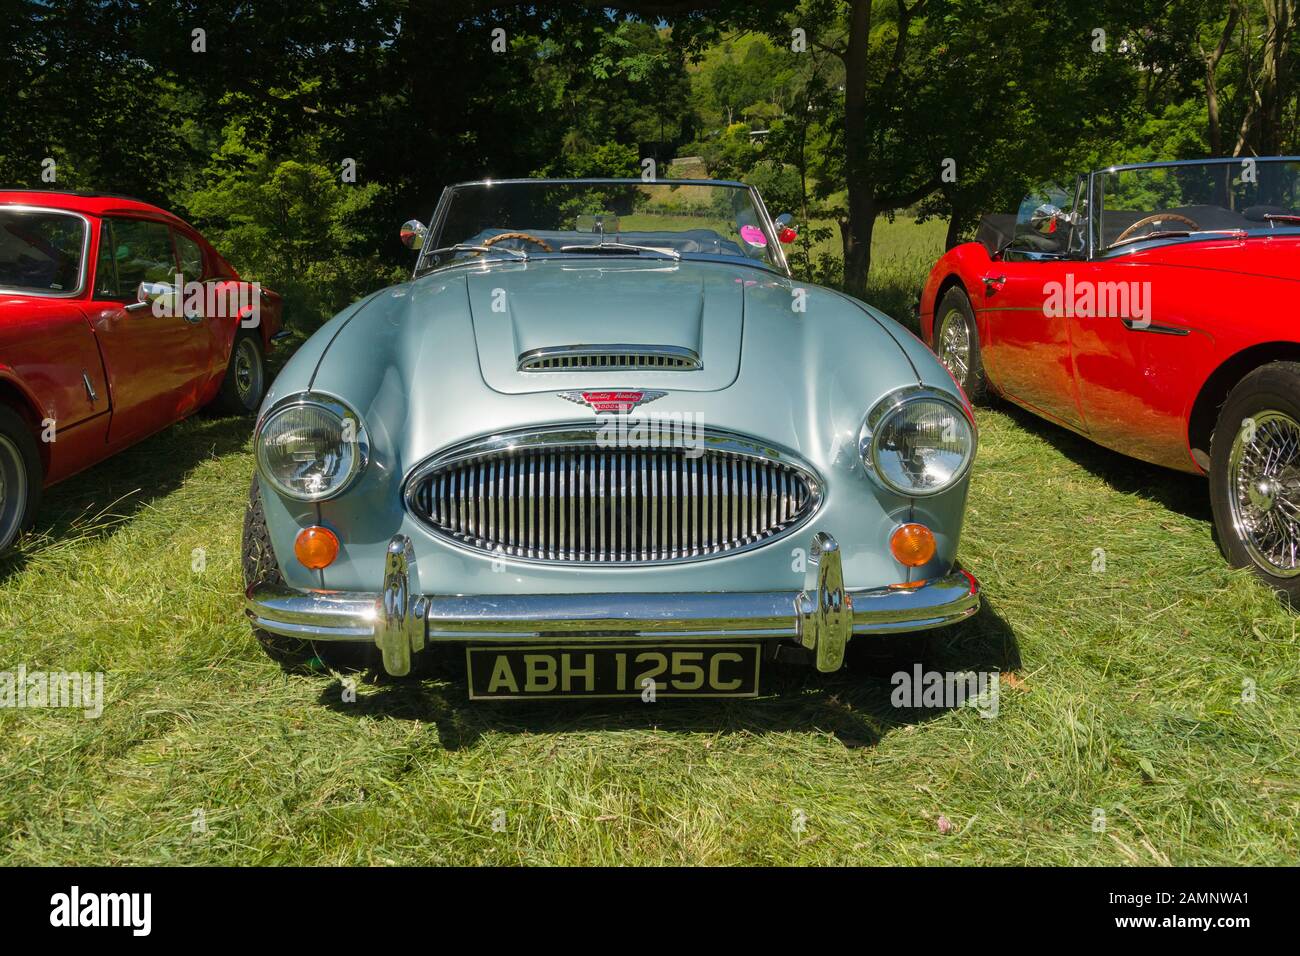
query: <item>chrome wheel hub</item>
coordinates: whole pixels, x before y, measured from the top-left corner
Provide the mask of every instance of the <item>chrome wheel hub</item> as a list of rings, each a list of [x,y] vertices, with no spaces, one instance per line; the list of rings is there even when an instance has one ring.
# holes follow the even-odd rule
[[[260,393],[262,370],[259,356],[255,344],[246,339],[240,342],[235,355],[235,384],[240,398],[246,401]]]
[[[950,310],[941,323],[939,337],[939,358],[959,382],[965,383],[970,361],[970,335],[965,317],[959,310]]]
[[[1228,492],[1233,526],[1254,562],[1266,572],[1279,577],[1290,577],[1300,574],[1300,424],[1287,413],[1269,410],[1258,413],[1237,431],[1230,453],[1228,471]]]

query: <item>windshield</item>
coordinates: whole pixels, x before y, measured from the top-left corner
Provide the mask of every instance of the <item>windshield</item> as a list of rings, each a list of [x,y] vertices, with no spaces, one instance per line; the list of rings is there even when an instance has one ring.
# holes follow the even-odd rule
[[[1210,238],[1225,234],[1261,235],[1300,228],[1300,161],[1245,158],[1213,162],[1098,172],[1095,185],[1101,199],[1100,248],[1123,248],[1153,238],[1179,239],[1189,234]]]
[[[461,185],[450,189],[437,233],[425,244],[422,269],[483,258],[563,257],[694,258],[735,258],[785,271],[785,263],[765,214],[747,187],[715,184],[627,181],[561,181],[537,180]]]
[[[80,289],[86,225],[82,217],[57,211],[20,209],[0,207],[0,289],[48,295],[64,295],[76,292]]]

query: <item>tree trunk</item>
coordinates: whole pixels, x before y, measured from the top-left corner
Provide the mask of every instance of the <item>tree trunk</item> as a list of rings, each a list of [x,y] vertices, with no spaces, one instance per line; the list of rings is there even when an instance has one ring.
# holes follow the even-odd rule
[[[1236,3],[1232,4],[1220,40],[1212,54],[1207,55],[1202,51],[1205,62],[1205,80],[1208,122],[1208,136],[1211,156],[1223,156],[1223,147],[1219,99],[1216,74],[1218,66],[1227,49],[1235,28],[1240,10]]]
[[[865,298],[871,262],[871,244],[875,221],[874,202],[871,196],[854,196],[855,191],[851,184],[849,201],[850,215],[841,219],[839,223],[844,255],[844,289],[850,294],[859,298]]]
[[[871,18],[871,0],[852,0],[849,16],[849,32],[843,58],[845,67],[844,130],[848,199],[846,215],[840,223],[844,257],[844,285],[847,293],[861,298],[865,295],[870,266],[870,245],[875,216],[874,188],[868,162],[869,151],[867,121],[867,63]]]
[[[1295,16],[1295,0],[1266,0],[1268,30],[1262,71],[1265,82],[1261,83],[1260,124],[1259,146],[1261,155],[1276,155],[1282,152],[1283,117],[1285,104],[1289,96],[1289,49],[1291,37],[1296,25]]]
[[[945,250],[950,250],[959,243],[961,234],[964,227],[965,217],[959,214],[957,210],[953,207],[949,221],[945,241]]]
[[[1274,155],[1280,151],[1283,105],[1290,94],[1290,80],[1287,61],[1291,39],[1296,26],[1295,0],[1265,0],[1266,28],[1259,72],[1249,85],[1250,100],[1240,127],[1233,155]]]

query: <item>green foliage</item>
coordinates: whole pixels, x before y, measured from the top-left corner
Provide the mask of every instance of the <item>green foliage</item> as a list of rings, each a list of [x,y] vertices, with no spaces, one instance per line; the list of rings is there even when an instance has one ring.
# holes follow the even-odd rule
[[[738,180],[742,179],[762,155],[762,147],[751,138],[748,124],[736,122],[696,143],[688,144],[683,150],[693,155],[700,155],[709,169],[710,176],[714,178]]]
[[[784,213],[795,213],[801,206],[801,185],[797,169],[792,165],[769,159],[759,159],[745,174],[742,181],[757,188],[764,200],[773,217]]]
[[[237,270],[284,294],[289,320],[307,329],[364,293],[400,278],[402,272],[382,262],[374,251],[369,226],[375,206],[385,198],[385,189],[375,182],[356,184],[342,181],[342,168],[329,168],[321,161],[319,145],[305,140],[287,149],[288,158],[275,158],[246,145],[243,127],[228,127],[225,139],[200,175],[200,184],[183,198],[195,222],[218,247],[226,250]]]
[[[635,177],[641,174],[640,157],[636,148],[630,145],[610,141],[598,145],[565,150],[558,158],[535,172],[535,176],[584,178],[601,177]]]

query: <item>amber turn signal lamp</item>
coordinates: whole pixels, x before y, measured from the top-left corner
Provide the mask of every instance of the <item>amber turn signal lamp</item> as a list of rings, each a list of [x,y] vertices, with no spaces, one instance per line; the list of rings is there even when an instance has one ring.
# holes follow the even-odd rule
[[[901,526],[894,531],[890,539],[890,549],[894,557],[902,564],[909,567],[921,567],[934,557],[936,546],[933,534],[926,526],[916,523],[909,523]]]
[[[294,548],[295,556],[302,565],[313,570],[320,570],[330,565],[337,557],[340,545],[337,536],[327,528],[313,525],[300,531],[295,540]]]

